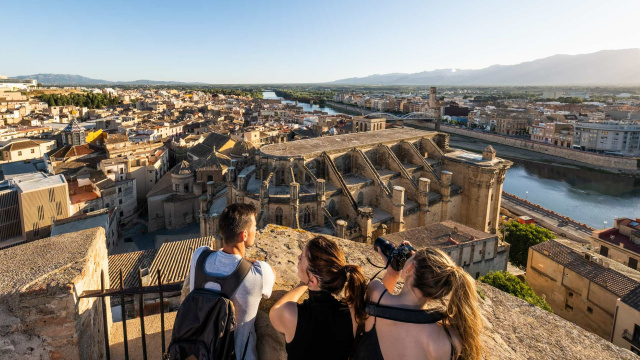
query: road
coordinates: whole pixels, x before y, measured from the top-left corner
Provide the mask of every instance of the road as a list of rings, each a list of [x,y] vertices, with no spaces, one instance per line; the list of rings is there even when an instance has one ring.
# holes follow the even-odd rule
[[[541,226],[546,228],[563,237],[576,241],[584,243],[588,243],[592,232],[592,229],[585,225],[558,214],[522,199],[516,197],[503,191],[502,202],[502,207],[514,213],[531,217]],[[562,221],[567,221],[566,225],[562,225]]]

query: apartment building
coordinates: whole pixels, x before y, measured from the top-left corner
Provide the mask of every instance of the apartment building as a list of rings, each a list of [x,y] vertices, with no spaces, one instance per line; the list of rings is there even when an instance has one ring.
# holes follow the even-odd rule
[[[110,209],[117,208],[118,212],[117,214],[118,218],[121,222],[129,220],[135,215],[137,208],[136,179],[127,179],[114,181],[107,177],[100,169],[91,173],[78,176],[76,180],[68,182],[69,195],[71,202],[71,210],[73,214],[88,213],[103,209]]]
[[[531,247],[529,250],[526,279],[537,295],[545,297],[554,313],[607,340],[611,338],[618,299],[626,296],[640,284],[636,281],[610,268],[587,253],[580,253],[556,241],[552,240]]]
[[[614,220],[614,227],[606,229],[594,230],[591,237],[591,243],[599,253],[601,255],[628,266],[633,269],[640,270],[638,263],[640,260],[640,219],[619,218]]]
[[[600,152],[618,152],[626,154],[640,154],[640,125],[626,125],[610,124],[588,123],[577,123],[574,128],[574,145],[581,148],[582,150]]]
[[[573,124],[556,122],[551,122],[547,123],[540,123],[530,126],[530,132],[531,140],[564,147],[571,148],[573,143]]]
[[[42,158],[43,156],[56,147],[56,140],[42,140],[16,139],[16,140],[4,142],[0,142],[0,147],[3,143],[7,144],[0,148],[1,159],[4,161],[17,161]]]
[[[615,345],[629,350],[635,354],[640,355],[640,287],[636,287],[625,296],[617,300],[613,329],[610,340]]]
[[[69,194],[65,178],[61,175],[49,176],[43,173],[34,173],[12,178],[13,186],[17,191],[19,203],[21,225],[23,238],[28,241],[38,239],[49,236],[51,224],[56,220],[65,218],[71,215],[69,203]]]
[[[524,135],[528,133],[529,120],[523,118],[519,118],[501,117],[495,119],[496,123],[495,130],[496,133],[506,135]]]
[[[106,159],[101,161],[99,167],[106,176],[113,181],[121,181],[127,179],[136,179],[137,196],[139,200],[145,199],[147,194],[164,174],[167,172],[169,164],[169,154],[166,147],[162,146],[160,147],[135,150],[135,146],[132,152],[121,157]]]

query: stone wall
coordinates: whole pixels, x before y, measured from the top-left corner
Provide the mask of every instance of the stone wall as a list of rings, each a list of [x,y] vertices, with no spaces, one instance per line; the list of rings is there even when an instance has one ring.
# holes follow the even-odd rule
[[[554,146],[534,141],[470,130],[462,128],[442,124],[440,131],[478,139],[490,142],[560,157],[580,162],[594,166],[614,169],[629,170],[633,171],[638,170],[638,163],[636,158],[619,157],[603,155]],[[414,125],[422,128],[435,129],[435,124],[430,122],[421,122],[414,120],[407,120],[404,124]]]
[[[106,285],[108,289],[108,257],[103,227],[51,237],[0,251],[0,273],[2,277],[0,284],[0,344],[4,344],[5,350],[0,350],[0,359],[99,359],[104,358],[104,340],[101,301],[95,298],[77,299],[83,291],[100,289],[100,274],[104,269]],[[107,298],[107,316],[110,325],[110,305]]]
[[[572,359],[599,358],[636,359],[635,355],[559,317],[485,284],[478,283],[481,311],[486,320],[485,332],[483,338],[486,359]],[[315,234],[279,226],[269,225],[258,234],[255,246],[249,250],[249,256],[266,261],[272,266],[276,274],[276,284],[271,298],[261,302],[256,324],[258,339],[258,350],[262,360],[286,359],[284,335],[277,333],[269,323],[268,312],[271,306],[287,291],[296,286],[299,282],[297,275],[297,257],[306,243]],[[371,245],[333,238],[339,242],[346,256],[348,263],[361,265],[367,277],[373,276],[379,270],[368,264],[367,257],[375,263],[379,263],[377,254],[373,250]]]

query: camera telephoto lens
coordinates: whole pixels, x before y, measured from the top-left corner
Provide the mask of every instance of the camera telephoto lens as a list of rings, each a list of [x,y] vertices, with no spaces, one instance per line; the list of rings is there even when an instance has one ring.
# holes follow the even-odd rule
[[[392,243],[388,241],[381,237],[378,237],[374,242],[374,250],[378,251],[377,250],[377,248],[380,248],[382,253],[389,259],[391,255],[396,248]]]

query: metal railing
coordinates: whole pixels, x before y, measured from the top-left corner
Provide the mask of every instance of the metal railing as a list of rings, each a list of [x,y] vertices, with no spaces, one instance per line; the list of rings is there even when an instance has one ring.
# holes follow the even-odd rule
[[[166,353],[164,314],[164,293],[177,292],[181,291],[182,287],[182,282],[166,284],[162,284],[161,270],[159,268],[157,272],[158,286],[143,286],[142,279],[142,269],[138,270],[139,287],[130,288],[124,288],[124,277],[121,269],[119,273],[120,281],[120,287],[112,289],[105,289],[104,274],[104,270],[101,271],[101,286],[100,290],[86,290],[78,298],[101,298],[101,306],[103,322],[103,326],[106,355],[106,359],[110,360],[110,349],[106,305],[104,298],[110,296],[119,296],[121,305],[121,313],[123,332],[124,355],[126,360],[129,359],[125,305],[125,296],[132,296],[139,295],[140,326],[142,346],[142,353],[143,359],[147,359],[146,337],[144,325],[144,294],[159,294],[160,300],[161,335],[162,353]]]

